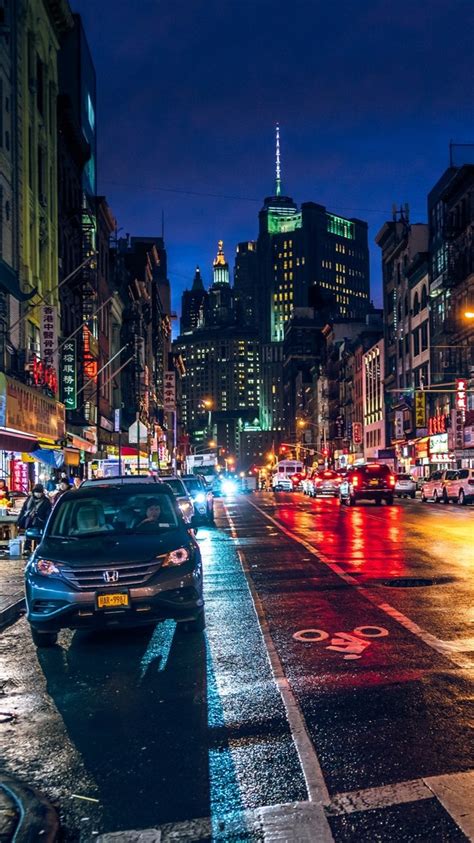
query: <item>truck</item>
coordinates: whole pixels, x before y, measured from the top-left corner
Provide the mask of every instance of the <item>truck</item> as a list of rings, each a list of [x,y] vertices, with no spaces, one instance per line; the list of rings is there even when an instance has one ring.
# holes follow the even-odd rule
[[[203,475],[208,483],[211,485],[218,473],[217,468],[218,462],[216,453],[205,453],[203,454],[188,455],[185,459],[186,469],[185,473],[190,474]]]
[[[286,491],[292,491],[294,487],[292,480],[292,476],[303,473],[303,463],[297,460],[282,460],[275,466],[272,478],[272,489],[275,491],[281,490]]]

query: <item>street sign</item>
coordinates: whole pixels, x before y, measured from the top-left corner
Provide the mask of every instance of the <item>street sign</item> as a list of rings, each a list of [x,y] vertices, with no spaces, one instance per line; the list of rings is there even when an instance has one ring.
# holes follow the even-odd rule
[[[114,432],[120,432],[121,430],[121,410],[119,409],[115,409],[114,412]]]
[[[146,443],[148,436],[148,431],[146,426],[142,422],[136,421],[130,425],[128,432],[128,439],[130,444]]]
[[[426,393],[419,391],[415,393],[415,428],[424,428],[426,424]]]

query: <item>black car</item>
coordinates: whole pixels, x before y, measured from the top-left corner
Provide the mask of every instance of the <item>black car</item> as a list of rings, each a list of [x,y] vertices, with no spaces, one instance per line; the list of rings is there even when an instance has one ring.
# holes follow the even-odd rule
[[[27,564],[25,571],[27,616],[36,646],[51,646],[56,643],[58,631],[63,628],[80,629],[139,626],[173,618],[184,631],[202,631],[205,625],[202,586],[202,567],[200,551],[191,526],[185,522],[171,490],[165,483],[148,484],[126,484],[84,487],[64,494],[56,505],[41,536],[30,530],[30,538],[40,538],[40,542]]]
[[[372,500],[380,504],[384,499],[387,505],[392,505],[394,500],[395,477],[388,465],[376,463],[368,463],[349,468],[345,477],[342,478],[339,488],[339,502],[354,505],[360,500]]]

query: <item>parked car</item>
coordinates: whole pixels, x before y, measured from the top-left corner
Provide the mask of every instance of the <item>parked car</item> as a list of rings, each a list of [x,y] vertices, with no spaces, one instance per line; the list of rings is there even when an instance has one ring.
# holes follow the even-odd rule
[[[379,504],[384,500],[388,506],[393,504],[394,496],[395,476],[387,464],[369,463],[348,468],[347,474],[341,481],[339,488],[339,502],[354,505],[361,499],[372,500]]]
[[[30,538],[40,541],[25,568],[25,581],[27,616],[35,644],[39,647],[54,646],[61,628],[82,629],[137,626],[171,618],[178,621],[178,628],[188,631],[201,631],[205,626],[202,587],[202,566],[200,552],[192,530],[184,520],[171,489],[164,483],[149,485],[127,484],[82,487],[78,490],[64,493],[53,510],[43,532],[31,530]]]
[[[416,481],[410,474],[400,473],[395,476],[394,494],[399,498],[404,497],[404,498],[409,497],[413,499],[416,497]]]
[[[305,495],[309,495],[312,493],[312,489],[313,479],[316,473],[317,473],[317,469],[310,469],[305,476],[302,482],[302,490]]]
[[[443,489],[443,498],[445,502],[452,501],[457,502],[461,506],[474,501],[474,468],[466,468],[457,470],[452,478],[446,478]]]
[[[335,471],[330,469],[319,470],[313,479],[313,497],[324,496],[331,496],[338,497],[341,478],[339,474]]]
[[[421,493],[421,500],[424,502],[431,500],[436,503],[447,502],[444,492],[444,488],[445,482],[454,479],[456,472],[455,470],[437,470],[427,479],[423,485]]]
[[[192,500],[194,509],[194,513],[200,520],[210,524],[214,523],[213,496],[212,491],[203,478],[197,475],[182,475],[181,479]]]
[[[179,507],[185,520],[190,524],[194,512],[194,508],[192,499],[185,486],[181,478],[176,475],[163,475],[159,478],[161,482],[165,482],[169,487],[173,493],[177,501]]]
[[[83,480],[79,488],[90,487],[106,486],[113,485],[135,483],[158,483],[162,481],[157,475],[120,475],[115,477],[93,478]]]

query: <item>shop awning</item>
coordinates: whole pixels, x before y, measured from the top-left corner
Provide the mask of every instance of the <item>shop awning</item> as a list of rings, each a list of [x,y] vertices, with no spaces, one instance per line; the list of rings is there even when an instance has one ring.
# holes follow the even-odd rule
[[[36,438],[20,433],[15,433],[8,431],[0,430],[0,450],[4,451],[29,453],[38,448],[38,443]]]
[[[36,288],[33,290],[27,293],[22,292],[19,282],[18,274],[0,257],[0,286],[19,301],[27,301],[37,294]]]
[[[121,457],[137,457],[140,452],[140,458],[148,459],[148,454],[142,451],[138,452],[137,448],[132,447],[128,446],[121,447]],[[118,449],[117,452],[118,455]]]
[[[69,447],[70,447],[90,453],[95,454],[97,451],[97,447],[94,443],[89,440],[68,431],[67,434],[69,442]]]
[[[53,468],[60,468],[64,463],[64,455],[62,451],[40,448],[30,452],[32,457],[37,461],[38,461]]]

